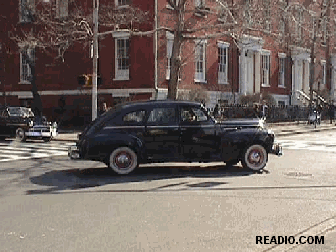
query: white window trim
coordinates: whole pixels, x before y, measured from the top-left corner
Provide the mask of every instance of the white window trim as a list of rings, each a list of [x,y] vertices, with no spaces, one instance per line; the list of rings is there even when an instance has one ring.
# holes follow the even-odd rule
[[[205,75],[206,69],[206,52],[207,46],[206,48],[207,40],[203,39],[198,39],[196,40],[195,41],[195,77],[194,81],[200,83],[206,83],[206,73]],[[197,49],[198,49],[198,45],[201,45],[199,44],[203,44],[204,48],[203,53],[203,73],[198,73],[196,72],[197,70],[198,54]]]
[[[262,70],[261,75],[261,87],[270,87],[270,67],[271,65],[270,60],[271,52],[268,50],[262,50],[261,53],[261,62],[260,60],[261,66],[261,72]],[[264,77],[264,69],[262,63],[263,65],[263,62],[262,57],[265,56],[269,56],[269,60],[268,64],[269,62],[268,68],[267,79],[268,83],[263,83]]]
[[[326,73],[327,75],[326,71],[327,73],[326,69],[327,71],[326,64],[326,60],[321,60],[322,73],[321,84],[322,85],[326,85]]]
[[[127,4],[119,5],[118,0],[115,0],[115,6],[117,6],[119,8],[126,8],[130,6],[131,5]]]
[[[68,12],[69,4],[68,0],[56,0],[56,18],[63,18],[68,17]],[[65,9],[61,9],[62,6]],[[62,1],[62,5],[61,3]]]
[[[278,53],[279,61],[279,72],[278,87],[284,88],[285,86],[285,70],[286,62],[283,62],[284,66],[283,64],[283,72],[280,72],[281,64],[280,65],[281,60],[285,60],[286,58],[286,54],[284,53]]]
[[[228,74],[229,54],[229,48],[230,44],[226,42],[218,42],[217,44],[218,48],[226,49],[226,60],[225,69],[225,73],[220,72],[219,70],[219,66],[220,62],[218,62],[218,84],[228,84]]]
[[[19,84],[30,84],[32,83],[28,80],[22,79],[23,73],[23,63],[22,65],[23,60],[23,56],[21,52],[20,53],[20,79]],[[30,49],[26,49],[28,50],[28,54],[32,54],[30,53],[36,48],[28,48]],[[28,74],[31,74],[31,70],[28,64],[27,65]],[[35,59],[34,60],[35,62]]]
[[[118,68],[117,47],[117,43],[118,39],[128,39],[130,38],[130,34],[127,32],[116,32],[112,34],[114,38],[115,47],[114,52],[115,50],[115,76],[114,80],[129,80],[129,68],[126,70],[119,70]]]

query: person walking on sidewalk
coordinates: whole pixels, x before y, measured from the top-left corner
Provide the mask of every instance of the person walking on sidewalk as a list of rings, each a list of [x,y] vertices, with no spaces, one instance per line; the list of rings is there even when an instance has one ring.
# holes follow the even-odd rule
[[[330,121],[330,123],[331,125],[334,118],[335,108],[333,104],[334,103],[330,103],[328,106],[328,114]]]

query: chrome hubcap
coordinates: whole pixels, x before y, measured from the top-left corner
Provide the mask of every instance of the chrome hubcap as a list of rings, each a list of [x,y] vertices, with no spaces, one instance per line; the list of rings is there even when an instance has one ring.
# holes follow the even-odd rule
[[[251,151],[251,152],[249,156],[249,160],[251,164],[252,163],[256,165],[261,163],[263,159],[263,157],[262,152],[261,154],[258,150],[255,150]]]
[[[132,163],[132,159],[130,155],[128,155],[128,153],[123,152],[116,155],[116,156],[114,161],[117,166],[122,169],[128,168],[131,164]]]

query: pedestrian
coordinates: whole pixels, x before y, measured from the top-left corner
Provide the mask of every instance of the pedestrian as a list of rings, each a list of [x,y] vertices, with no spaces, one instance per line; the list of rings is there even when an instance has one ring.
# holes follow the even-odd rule
[[[263,101],[262,110],[262,119],[265,120],[266,120],[267,111],[268,107],[265,101]]]
[[[213,113],[213,117],[216,118],[220,117],[219,116],[219,107],[218,102],[215,106]]]
[[[108,112],[108,108],[106,103],[104,101],[104,104],[103,102],[100,110],[100,114],[102,114],[106,112],[107,110]]]
[[[335,108],[333,103],[330,103],[328,106],[328,113],[330,121],[330,123],[331,125],[334,118]]]

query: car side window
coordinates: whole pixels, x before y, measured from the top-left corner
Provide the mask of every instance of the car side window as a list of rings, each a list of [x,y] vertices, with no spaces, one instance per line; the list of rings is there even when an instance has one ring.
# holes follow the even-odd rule
[[[123,116],[122,119],[123,124],[132,125],[138,125],[143,123],[145,119],[146,113],[146,111],[144,110],[140,110],[136,111],[130,112]]]
[[[181,110],[181,121],[184,122],[190,122],[197,123],[204,122],[208,121],[208,117],[204,111],[200,108],[194,107],[182,107]]]
[[[169,108],[155,108],[151,111],[147,122],[150,124],[157,124],[161,125],[166,124],[170,124],[176,122],[177,122],[175,108],[167,107]]]

